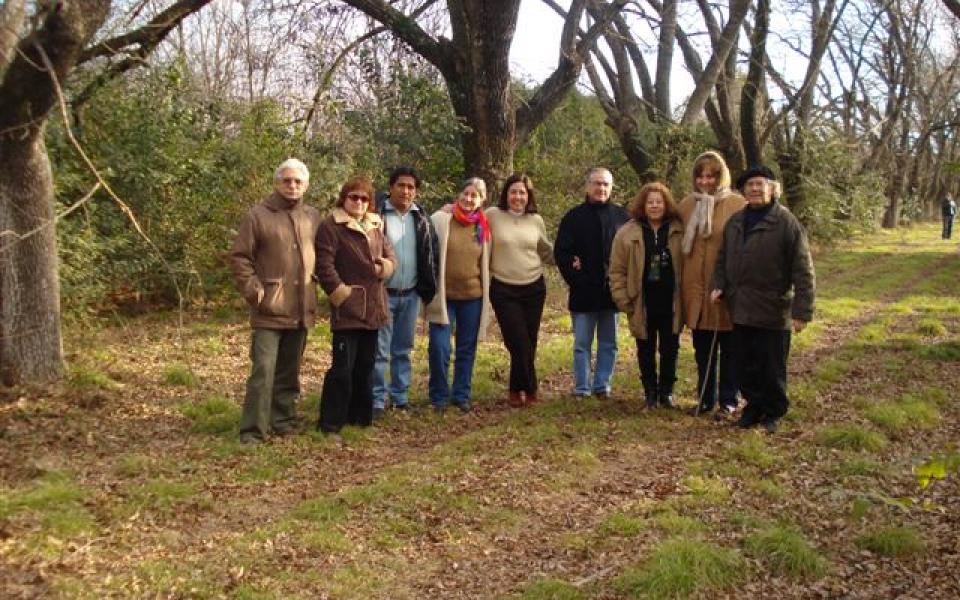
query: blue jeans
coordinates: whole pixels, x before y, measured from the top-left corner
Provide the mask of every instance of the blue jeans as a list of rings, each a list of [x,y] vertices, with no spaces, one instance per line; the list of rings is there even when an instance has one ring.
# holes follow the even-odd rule
[[[448,401],[460,406],[469,406],[471,397],[472,372],[475,360],[483,299],[473,300],[446,300],[449,325],[429,323],[429,397],[435,407],[444,407]],[[448,379],[451,350],[451,334],[455,336],[456,342],[452,391]]]
[[[575,382],[574,395],[610,393],[610,382],[617,356],[617,324],[618,312],[611,310],[592,312],[571,312],[574,338],[573,363]],[[591,362],[593,341],[595,334],[597,341],[597,353],[592,385],[590,381]]]
[[[379,330],[377,350],[373,375],[373,408],[383,410],[388,392],[393,406],[405,406],[408,402],[408,391],[411,381],[411,368],[410,355],[413,348],[420,300],[416,293],[412,292],[402,296],[389,295],[389,308],[392,315],[392,322],[385,325]],[[388,386],[386,380],[386,372],[389,363],[390,381]]]

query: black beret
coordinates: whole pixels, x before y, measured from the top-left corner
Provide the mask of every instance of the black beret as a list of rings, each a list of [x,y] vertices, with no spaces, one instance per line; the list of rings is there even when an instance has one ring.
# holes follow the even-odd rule
[[[752,165],[739,176],[736,182],[736,188],[741,191],[748,180],[754,177],[762,176],[771,181],[775,181],[776,177],[772,171],[767,166],[760,164]]]

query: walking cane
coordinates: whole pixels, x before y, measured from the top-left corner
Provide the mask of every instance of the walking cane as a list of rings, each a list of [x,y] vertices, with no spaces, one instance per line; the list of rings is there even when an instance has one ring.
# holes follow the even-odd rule
[[[706,386],[709,379],[709,373],[711,368],[718,337],[718,330],[715,329],[712,337],[708,359],[705,371],[704,370],[705,376],[700,389],[697,406],[694,413],[694,417],[698,417],[701,409]]]

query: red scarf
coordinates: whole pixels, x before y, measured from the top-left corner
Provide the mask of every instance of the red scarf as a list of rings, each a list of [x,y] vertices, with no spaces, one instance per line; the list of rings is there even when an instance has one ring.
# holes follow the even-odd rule
[[[483,211],[478,209],[469,214],[462,209],[459,203],[455,203],[453,207],[453,217],[464,226],[475,225],[476,239],[480,245],[489,241],[491,236],[488,222]]]

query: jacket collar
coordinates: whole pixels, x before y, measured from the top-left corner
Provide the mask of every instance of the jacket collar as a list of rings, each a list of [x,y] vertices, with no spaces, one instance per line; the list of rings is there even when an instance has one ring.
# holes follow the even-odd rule
[[[263,202],[266,207],[273,211],[292,210],[302,206],[303,202],[302,198],[298,199],[292,206],[287,199],[281,196],[276,192],[274,192],[263,201]]]
[[[331,213],[334,222],[338,224],[345,224],[348,228],[365,234],[366,232],[357,224],[357,220],[352,217],[341,207],[335,207]],[[374,212],[367,211],[362,220],[368,230],[381,227],[382,223],[381,216]]]

